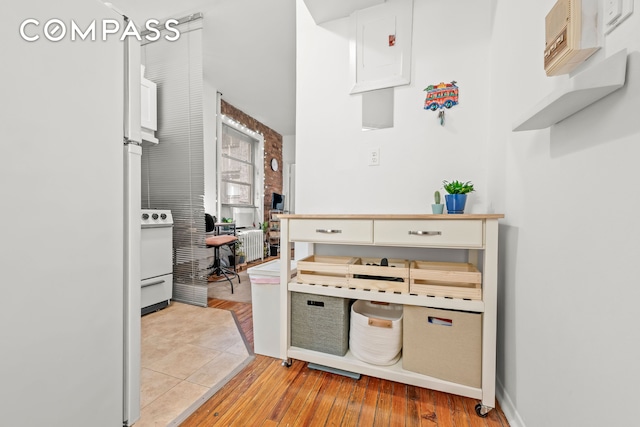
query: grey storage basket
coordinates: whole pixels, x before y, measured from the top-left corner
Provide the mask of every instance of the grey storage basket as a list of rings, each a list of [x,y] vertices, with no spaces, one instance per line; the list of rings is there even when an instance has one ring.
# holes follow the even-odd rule
[[[291,292],[291,346],[342,356],[347,353],[349,341],[349,328],[350,300],[343,298],[311,294]]]

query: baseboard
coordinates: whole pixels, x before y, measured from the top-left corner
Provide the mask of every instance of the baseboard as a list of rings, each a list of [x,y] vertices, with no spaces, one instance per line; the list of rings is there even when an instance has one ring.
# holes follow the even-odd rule
[[[510,427],[526,427],[524,422],[520,416],[513,402],[508,394],[505,390],[501,382],[496,377],[496,397],[500,404],[502,410],[509,423]]]

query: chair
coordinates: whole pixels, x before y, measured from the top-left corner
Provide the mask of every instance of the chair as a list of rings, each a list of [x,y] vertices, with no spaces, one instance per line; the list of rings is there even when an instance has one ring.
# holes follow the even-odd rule
[[[240,283],[240,278],[235,269],[235,244],[238,239],[234,232],[233,234],[215,234],[217,231],[217,225],[214,218],[210,215],[205,213],[205,220],[206,232],[209,233],[214,232],[214,235],[205,236],[205,242],[208,247],[214,247],[214,269],[212,273],[218,276],[224,276],[224,279],[220,279],[216,281],[221,281],[228,280],[231,286],[231,293],[234,292],[232,279],[237,276],[239,285]],[[222,265],[222,261],[220,258],[220,248],[226,245],[231,246],[234,257],[234,269],[232,270]]]

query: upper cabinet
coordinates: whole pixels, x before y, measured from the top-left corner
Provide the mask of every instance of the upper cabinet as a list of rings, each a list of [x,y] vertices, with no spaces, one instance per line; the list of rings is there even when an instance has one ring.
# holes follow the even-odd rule
[[[157,129],[157,84],[151,81],[142,76],[141,81],[141,131],[143,140],[157,144],[159,141],[155,136],[155,132]],[[144,73],[144,67],[141,72]]]

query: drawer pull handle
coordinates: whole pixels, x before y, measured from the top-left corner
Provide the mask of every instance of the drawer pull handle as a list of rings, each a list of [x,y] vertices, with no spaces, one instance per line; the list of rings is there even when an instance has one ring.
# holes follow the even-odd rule
[[[368,319],[368,325],[370,326],[382,328],[392,328],[393,326],[392,321],[387,319],[369,318]]]
[[[141,288],[144,288],[150,286],[161,284],[165,282],[165,280],[159,279],[161,280],[152,281],[154,282],[146,283],[141,285]]]
[[[409,231],[409,235],[425,235],[429,236],[442,235],[442,232],[438,231]]]
[[[320,233],[331,234],[335,234],[342,233],[342,230],[332,229],[316,229],[316,232]]]

